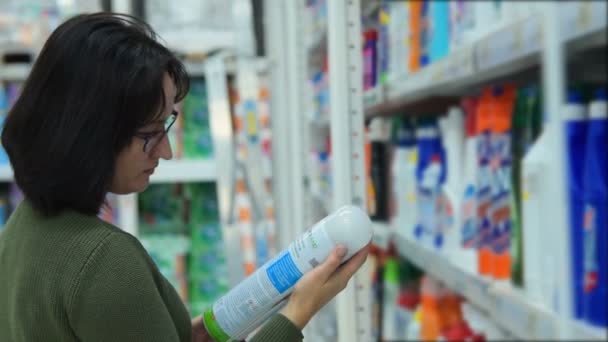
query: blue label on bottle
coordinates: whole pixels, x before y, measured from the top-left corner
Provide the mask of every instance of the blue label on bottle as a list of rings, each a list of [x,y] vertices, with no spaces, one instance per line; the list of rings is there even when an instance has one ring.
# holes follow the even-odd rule
[[[273,286],[282,294],[293,286],[303,275],[294,262],[290,253],[286,252],[267,268],[266,272]]]

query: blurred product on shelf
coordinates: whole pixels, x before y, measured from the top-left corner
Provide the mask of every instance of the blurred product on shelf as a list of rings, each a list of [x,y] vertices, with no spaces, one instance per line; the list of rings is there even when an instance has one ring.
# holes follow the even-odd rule
[[[477,212],[477,182],[479,175],[477,164],[477,151],[476,114],[478,103],[478,98],[463,98],[461,105],[465,113],[465,120],[464,129],[466,133],[462,173],[463,171],[462,199],[462,205],[459,209],[461,215],[460,238],[460,248],[454,255],[456,264],[460,265],[464,270],[470,273],[476,273],[478,262],[478,256],[477,249],[479,245],[478,223]]]
[[[499,280],[511,280],[511,253],[510,255],[512,227],[511,214],[511,125],[516,93],[516,88],[512,85],[499,85],[492,88],[492,122],[490,171],[492,180],[491,190],[492,196],[490,213],[492,229],[491,238],[491,259],[492,278]]]
[[[389,215],[388,200],[389,196],[387,179],[388,161],[388,150],[391,131],[390,121],[382,118],[373,118],[369,126],[369,130],[367,135],[370,153],[369,172],[371,183],[373,197],[368,197],[368,212],[373,221],[387,221]]]
[[[405,119],[395,119],[394,123],[393,156],[391,164],[391,184],[392,208],[390,216],[392,227],[399,227],[409,238],[414,238],[414,233],[417,222],[417,204],[416,200],[417,196],[416,169],[418,156],[418,152],[416,147],[415,126],[415,120]]]
[[[0,81],[0,129],[4,128],[3,127],[6,116],[8,113],[8,103],[7,96],[5,91],[3,82]],[[9,164],[9,158],[5,151],[0,142],[0,166]]]
[[[245,275],[250,275],[259,267],[266,263],[276,252],[274,209],[272,193],[272,150],[271,119],[269,109],[269,91],[266,78],[259,75],[245,63],[239,63],[239,71],[232,102],[234,110],[233,120],[235,124],[237,169],[235,183],[234,215],[239,228],[240,242],[243,253],[243,264]]]
[[[523,158],[540,134],[542,127],[541,95],[538,85],[532,85],[518,89],[514,113],[512,117],[511,132],[512,137],[511,152],[512,166],[511,179],[512,193],[511,200],[512,240],[511,248],[512,258],[512,277],[513,283],[519,286],[523,286],[524,259],[525,254],[523,250],[522,193]]]
[[[568,178],[567,182],[569,206],[570,206],[570,231],[572,263],[573,304],[575,317],[580,319],[583,315],[583,247],[582,243],[583,237],[583,214],[584,210],[583,187],[583,167],[585,160],[587,129],[588,124],[587,109],[584,104],[581,92],[576,89],[571,89],[568,93],[567,103],[563,106],[563,117],[565,133],[567,170]]]
[[[6,117],[10,109],[17,100],[20,94],[23,83],[21,82],[3,82],[0,79],[0,128],[2,128]],[[0,165],[9,165],[9,160],[5,150],[0,145]]]
[[[181,153],[181,146],[183,146],[183,154],[184,158],[207,158],[211,156],[213,152],[212,150],[211,137],[209,122],[209,107],[207,101],[207,91],[205,81],[201,79],[193,79],[191,83],[190,90],[182,104],[183,116],[183,131],[175,130],[176,150]],[[179,141],[180,135],[182,136],[182,142]]]
[[[461,198],[463,190],[463,163],[460,161],[464,153],[464,120],[463,113],[460,107],[454,106],[449,109],[447,115],[439,119],[439,126],[445,148],[446,158],[446,180],[442,188],[442,193],[440,205],[441,210],[440,225],[440,232],[443,236],[443,246],[440,248],[451,258],[458,254],[460,247],[460,227],[462,226],[461,211]]]
[[[584,166],[584,210],[583,227],[584,231],[583,244],[583,318],[594,326],[608,327],[608,308],[605,304],[608,299],[608,258],[606,257],[608,248],[608,177],[607,173],[608,165],[606,150],[608,143],[608,99],[606,86],[596,90],[589,106],[589,125],[587,130],[585,159]]]
[[[378,51],[377,47],[378,39],[378,32],[374,29],[370,29],[364,32],[363,37],[364,41],[363,46],[363,87],[364,91],[374,88],[378,82]]]
[[[443,243],[443,238],[440,233],[440,221],[441,213],[439,205],[442,185],[445,181],[446,176],[445,163],[445,151],[441,141],[440,133],[435,118],[424,118],[419,121],[419,125],[416,132],[418,151],[418,163],[416,172],[418,193],[417,197],[418,213],[418,224],[415,230],[415,237],[422,245],[433,249],[440,248]]]
[[[184,302],[188,304],[192,312],[201,312],[229,289],[223,239],[218,213],[215,185],[211,183],[193,183],[191,184],[153,184],[139,196],[139,214],[140,240],[163,274],[175,288]]]

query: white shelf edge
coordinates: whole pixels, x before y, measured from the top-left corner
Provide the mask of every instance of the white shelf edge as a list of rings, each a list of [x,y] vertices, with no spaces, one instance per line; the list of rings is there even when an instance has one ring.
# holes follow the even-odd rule
[[[12,182],[14,179],[13,171],[11,166],[9,165],[11,164],[6,164],[4,165],[0,165],[0,182]]]
[[[464,296],[470,302],[484,311],[502,328],[512,335],[523,340],[532,339],[541,339],[548,340],[558,338],[558,324],[571,324],[574,337],[589,340],[605,340],[607,331],[589,327],[577,321],[561,322],[557,315],[549,310],[529,301],[521,291],[506,283],[495,282],[470,273],[453,264],[446,258],[440,254],[423,247],[401,234],[393,234],[399,254],[406,258],[419,267],[445,283],[448,287]]]
[[[208,159],[192,160],[184,159],[182,160],[177,160],[161,161],[155,172],[150,178],[151,183],[166,183],[185,182],[208,181],[215,181],[217,177],[217,171],[214,159]]]
[[[31,69],[32,65],[28,63],[17,63],[13,64],[0,64],[0,81],[25,81],[28,76]]]
[[[215,162],[213,159],[191,160],[185,160],[181,160],[161,161],[155,172],[150,178],[151,183],[164,183],[187,182],[199,182],[216,181],[217,173]],[[8,165],[2,165],[0,168],[0,182],[11,182],[14,180],[12,168]]]

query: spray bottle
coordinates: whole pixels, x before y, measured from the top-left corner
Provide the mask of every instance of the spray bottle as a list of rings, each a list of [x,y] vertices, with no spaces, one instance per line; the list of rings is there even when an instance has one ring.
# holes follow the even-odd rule
[[[214,303],[213,307],[204,312],[203,319],[206,329],[214,340],[218,342],[235,341],[243,340],[262,323],[286,304],[288,297],[297,281],[306,273],[325,261],[335,247],[340,244],[347,248],[347,254],[343,259],[343,263],[364,247],[371,241],[373,233],[371,221],[364,211],[357,207],[351,206],[344,206],[318,223],[298,238],[286,249],[259,269]]]

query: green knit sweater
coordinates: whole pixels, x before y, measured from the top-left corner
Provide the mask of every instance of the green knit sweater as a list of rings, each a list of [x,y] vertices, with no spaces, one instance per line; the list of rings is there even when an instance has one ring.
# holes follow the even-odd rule
[[[162,275],[137,239],[115,227],[97,218],[67,211],[53,218],[44,218],[25,200],[15,211],[0,234],[0,342],[69,341],[173,341],[190,342],[192,333],[190,317],[176,292]],[[277,315],[270,320],[252,341],[302,341],[302,335],[299,329],[283,316]]]

